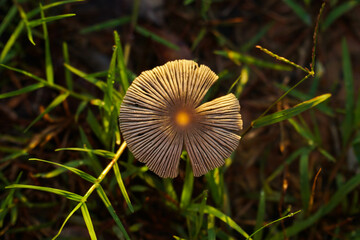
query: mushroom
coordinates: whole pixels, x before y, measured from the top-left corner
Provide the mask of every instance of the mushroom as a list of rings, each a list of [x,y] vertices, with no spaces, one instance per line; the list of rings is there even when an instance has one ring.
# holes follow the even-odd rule
[[[203,98],[218,77],[211,69],[204,65],[199,66],[196,62],[189,60],[175,60],[141,73],[133,82],[126,93],[121,106],[119,115],[120,129],[127,144],[136,159],[146,164],[151,171],[164,178],[178,176],[180,157],[184,147],[188,154],[192,165],[193,173],[196,177],[203,175],[209,171],[223,165],[225,161],[237,147],[240,139],[239,132],[242,128],[242,122],[239,102],[233,94],[226,95],[200,105]]]

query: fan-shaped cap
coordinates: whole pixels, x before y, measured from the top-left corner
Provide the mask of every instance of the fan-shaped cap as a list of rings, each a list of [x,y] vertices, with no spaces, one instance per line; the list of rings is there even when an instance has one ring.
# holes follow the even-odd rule
[[[181,153],[184,147],[188,153],[192,165],[194,176],[200,176],[215,168],[220,167],[236,148],[240,139],[239,132],[242,128],[242,122],[239,102],[232,93],[200,105],[200,103],[208,90],[219,77],[205,65],[201,65],[189,60],[176,60],[150,70],[142,72],[133,82],[127,91],[120,109],[120,129],[127,144],[136,159],[146,164],[150,170],[162,177],[168,177],[175,178],[178,174],[178,169]]]

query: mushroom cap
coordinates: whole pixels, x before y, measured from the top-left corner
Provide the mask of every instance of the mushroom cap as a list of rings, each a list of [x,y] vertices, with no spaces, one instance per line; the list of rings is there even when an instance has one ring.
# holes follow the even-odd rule
[[[181,153],[185,146],[191,162],[194,176],[200,176],[215,168],[220,167],[236,148],[240,139],[239,132],[242,128],[242,122],[239,102],[232,93],[200,105],[203,98],[218,76],[205,65],[198,66],[196,62],[189,60],[175,60],[141,73],[133,82],[128,89],[121,105],[119,119],[121,132],[135,158],[147,165],[149,169],[161,177],[169,177],[173,178],[177,176]]]

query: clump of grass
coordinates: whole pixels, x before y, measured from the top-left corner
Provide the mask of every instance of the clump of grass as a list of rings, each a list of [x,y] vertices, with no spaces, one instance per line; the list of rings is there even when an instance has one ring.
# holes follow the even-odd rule
[[[196,197],[194,189],[196,183],[192,172],[188,154],[184,150],[180,158],[187,164],[180,189],[171,179],[160,179],[148,172],[148,167],[134,165],[130,152],[125,156],[126,144],[121,138],[117,121],[120,106],[127,90],[134,77],[126,65],[130,57],[130,43],[125,43],[123,48],[119,35],[115,30],[113,52],[108,70],[100,76],[106,76],[103,82],[98,75],[86,73],[71,65],[69,52],[66,42],[63,46],[65,81],[66,86],[57,83],[51,53],[51,48],[47,25],[51,21],[73,16],[69,14],[46,17],[46,11],[51,8],[74,1],[61,1],[51,4],[41,5],[28,13],[18,4],[13,6],[6,17],[7,21],[0,25],[0,34],[14,17],[16,10],[22,18],[5,45],[0,55],[1,66],[32,79],[35,83],[14,91],[0,94],[0,98],[8,98],[46,88],[58,94],[51,102],[24,130],[29,132],[42,119],[61,105],[66,105],[69,98],[77,99],[78,103],[74,117],[80,138],[80,146],[54,149],[58,154],[66,151],[83,153],[83,160],[72,160],[62,164],[53,161],[35,158],[29,160],[61,167],[49,172],[36,175],[35,178],[56,178],[68,171],[90,183],[85,195],[57,188],[29,184],[23,180],[20,172],[13,184],[0,172],[2,184],[6,185],[6,197],[1,201],[0,227],[6,226],[0,233],[5,235],[17,221],[19,205],[16,198],[29,207],[33,207],[26,198],[25,193],[16,189],[30,189],[52,193],[68,199],[73,202],[73,208],[66,216],[53,239],[58,238],[71,218],[80,208],[90,239],[97,239],[95,213],[92,208],[90,197],[95,191],[117,227],[111,230],[120,239],[130,239],[132,233],[141,229],[141,225],[128,226],[126,219],[144,206],[136,201],[130,200],[131,195],[152,187],[164,195],[164,206],[177,213],[185,223],[174,226],[174,239],[225,239],[235,237],[247,239],[281,239],[294,236],[307,229],[332,211],[360,184],[360,177],[356,175],[346,181],[336,176],[337,170],[344,162],[349,145],[355,149],[359,146],[359,137],[360,101],[355,102],[351,62],[346,38],[342,42],[344,80],[347,95],[342,128],[342,155],[338,159],[322,147],[322,138],[314,111],[320,111],[330,116],[336,113],[326,104],[331,94],[314,95],[318,77],[315,64],[315,49],[318,30],[318,19],[314,33],[314,46],[309,67],[301,66],[262,47],[258,48],[283,63],[280,64],[259,59],[245,53],[266,33],[270,25],[264,27],[262,31],[241,48],[241,52],[227,49],[214,52],[242,66],[241,74],[228,91],[239,97],[248,81],[249,65],[281,71],[289,71],[297,67],[306,75],[291,88],[279,85],[285,92],[272,104],[243,132],[242,136],[246,135],[253,129],[287,121],[304,140],[306,144],[294,152],[264,180],[262,189],[259,195],[255,227],[252,234],[233,219],[227,206],[230,200],[224,174],[232,162],[231,158],[227,159],[224,167],[215,169],[206,174],[204,178],[206,184]],[[283,172],[285,167],[299,158],[299,175],[301,202],[301,209],[285,209],[279,218],[265,224],[267,198],[271,190],[271,182]],[[42,35],[45,46],[45,79],[29,72],[13,66],[11,61],[17,53],[13,48],[20,33],[26,33],[31,44],[37,44],[33,33],[36,26],[42,26]],[[319,209],[313,210],[313,203],[319,171],[311,185],[312,174],[309,170],[310,154],[317,151],[331,162],[336,162],[334,170],[330,174],[330,184],[335,177],[339,184],[336,191]],[[176,45],[137,24],[139,1],[135,1],[132,15],[83,30],[84,34],[106,27],[122,24],[130,23],[133,30],[139,34],[172,49],[179,49]],[[28,155],[38,144],[34,139],[26,148],[14,151],[1,160],[1,163],[9,163],[20,156]],[[287,109],[268,114],[276,104],[289,95],[299,98],[300,103]],[[76,87],[73,75],[83,79],[95,87],[102,93],[102,97],[98,97]],[[126,212],[120,214],[111,198],[112,186],[117,186],[121,193],[122,197],[126,204]],[[94,149],[89,140],[87,134],[79,123],[82,116],[89,128],[99,141],[101,148]],[[306,24],[310,25],[309,15],[293,1],[285,1],[302,20]],[[309,79],[313,80],[310,93],[296,92],[296,87]],[[202,1],[201,14],[204,19],[211,6],[211,1]],[[310,110],[313,129],[308,126],[300,113]],[[204,28],[197,37],[192,47],[194,50],[209,29]],[[125,182],[139,180],[142,185],[133,185]],[[283,222],[295,217],[294,222],[286,226]],[[99,158],[108,160],[104,169]],[[80,169],[85,165],[91,174]],[[230,231],[225,231],[220,222],[227,226]],[[111,170],[114,174],[114,180],[108,175]],[[216,30],[212,29],[214,35],[221,37]],[[263,228],[269,228],[268,234],[263,233]],[[286,181],[284,177],[283,190],[286,191]],[[99,117],[94,113],[94,109],[98,111]],[[40,14],[39,19],[31,19]],[[323,3],[319,16],[324,8]],[[4,222],[10,218],[10,223]],[[191,0],[184,3],[191,4]]]

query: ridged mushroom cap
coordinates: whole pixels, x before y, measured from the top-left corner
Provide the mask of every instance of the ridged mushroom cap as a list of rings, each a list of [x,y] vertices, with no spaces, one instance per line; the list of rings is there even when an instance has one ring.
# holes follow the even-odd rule
[[[135,158],[147,165],[149,169],[161,177],[169,177],[173,178],[177,176],[181,152],[185,147],[191,162],[194,176],[200,176],[215,168],[222,166],[225,161],[237,147],[240,139],[239,132],[242,128],[242,122],[239,102],[233,94],[226,95],[200,105],[203,98],[218,77],[211,69],[204,65],[199,66],[196,62],[189,60],[176,60],[143,72],[135,79],[128,89],[121,105],[119,119],[121,132]]]

